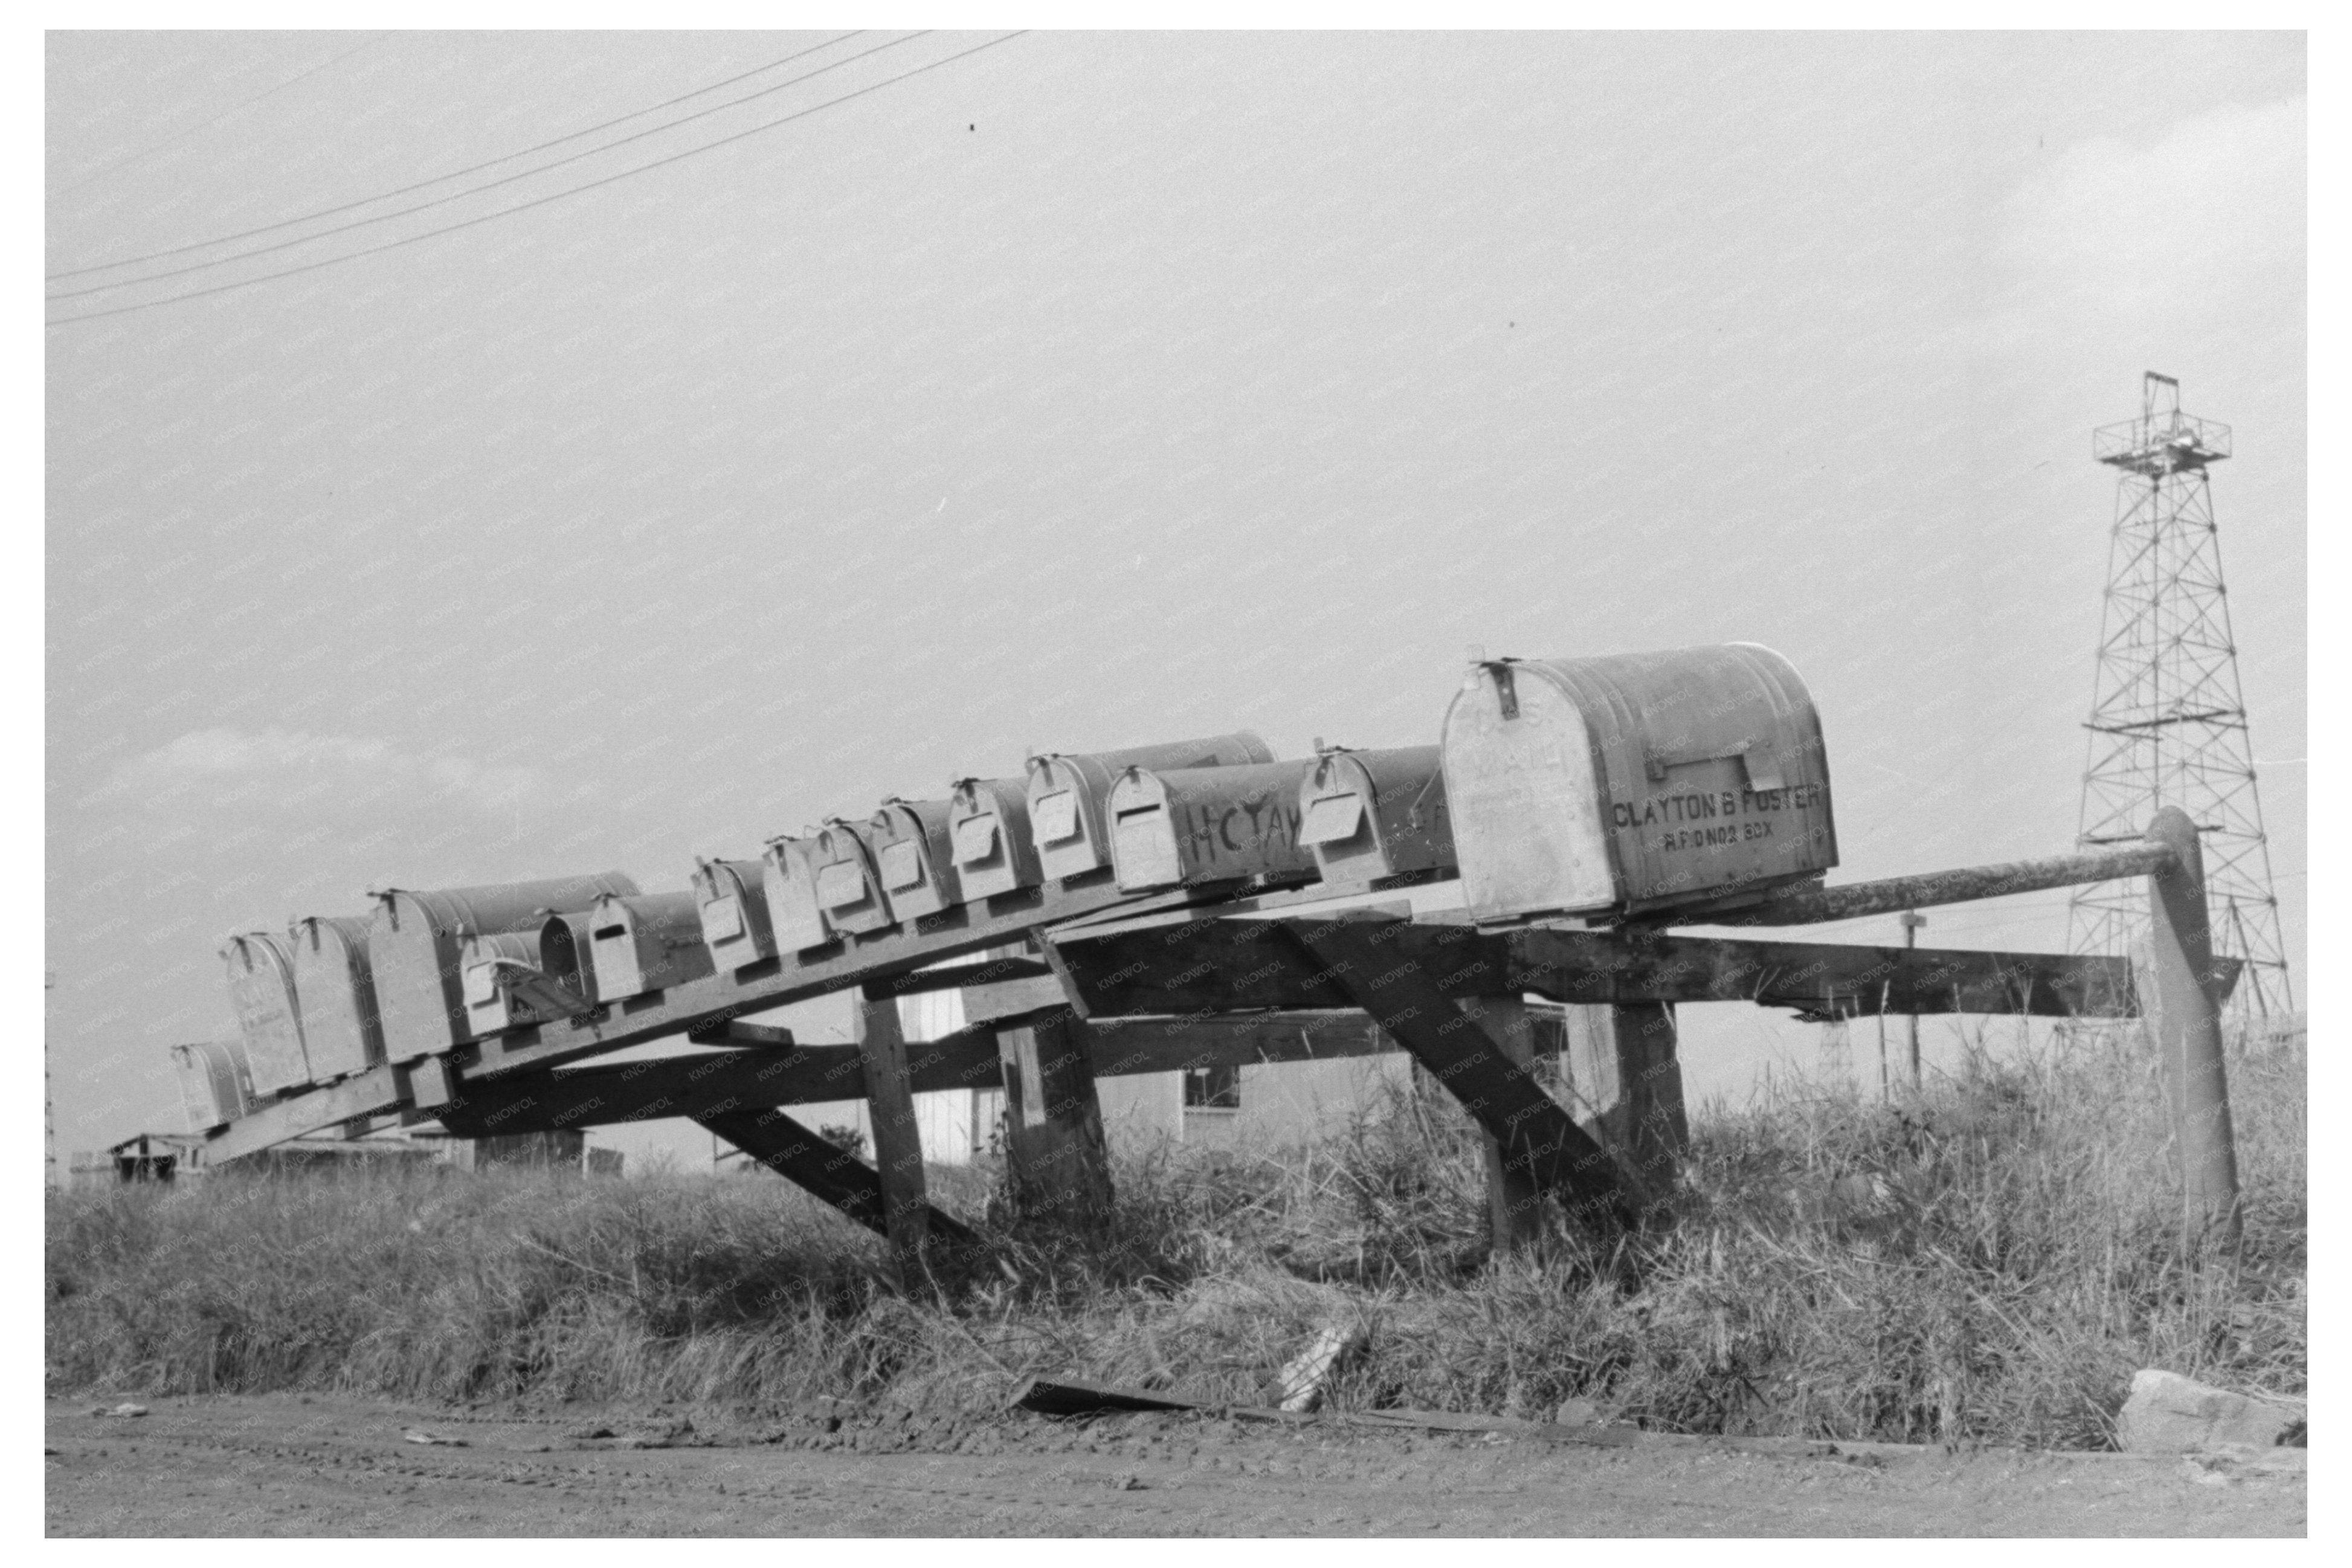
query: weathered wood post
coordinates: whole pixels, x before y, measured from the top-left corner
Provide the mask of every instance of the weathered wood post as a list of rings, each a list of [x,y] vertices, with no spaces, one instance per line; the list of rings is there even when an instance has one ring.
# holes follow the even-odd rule
[[[865,1076],[876,1166],[883,1196],[885,1229],[902,1268],[919,1271],[921,1256],[929,1239],[929,1210],[918,1121],[915,1113],[904,1036],[896,996],[872,997],[861,990],[854,994],[854,1032]]]
[[[1006,1140],[1012,1202],[1020,1217],[1084,1227],[1098,1222],[1111,1211],[1112,1191],[1107,1149],[1092,1066],[1092,1030],[1085,1019],[1065,1009],[997,1032],[1006,1099]]]
[[[1504,1146],[1490,1131],[1483,1138],[1489,1204],[1490,1244],[1496,1253],[1518,1250],[1538,1245],[1544,1234],[1544,1189],[1525,1164],[1508,1162]],[[1455,1005],[1480,1026],[1502,1055],[1521,1068],[1532,1068],[1536,1058],[1533,1016],[1525,1001],[1515,995],[1458,998]]]
[[[1672,1002],[1580,1006],[1569,1009],[1568,1073],[1573,1111],[1581,1125],[1610,1153],[1625,1179],[1632,1198],[1645,1213],[1663,1206],[1675,1191],[1689,1149],[1689,1131],[1678,1058],[1676,1019]]]
[[[1086,1018],[1083,999],[1050,943],[1033,939],[1031,949],[1053,969],[1052,977],[965,988],[966,1016],[976,1023],[1002,1017],[1013,1020],[995,1033],[1004,1092],[1008,1197],[1015,1215],[1088,1227],[1108,1217],[1114,1201],[1108,1158],[1093,1068],[1095,1032]]]
[[[2146,832],[2148,839],[2173,851],[2173,862],[2149,875],[2151,926],[2140,982],[2141,1003],[2158,1053],[2179,1149],[2186,1206],[2194,1227],[2234,1249],[2240,1238],[2242,1220],[2218,1008],[2212,990],[2213,964],[2201,853],[2195,826],[2179,807],[2160,808]]]

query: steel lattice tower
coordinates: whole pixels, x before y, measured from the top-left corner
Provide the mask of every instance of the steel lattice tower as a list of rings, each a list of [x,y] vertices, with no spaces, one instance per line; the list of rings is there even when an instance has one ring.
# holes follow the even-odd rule
[[[2263,830],[2208,481],[2209,466],[2231,455],[2230,427],[2182,413],[2177,380],[2150,371],[2144,376],[2141,416],[2095,431],[2094,458],[2119,471],[2078,835],[2082,846],[2138,841],[2158,804],[2179,804],[2200,827],[2214,952],[2247,961],[2228,1009],[2237,1021],[2292,1012],[2294,1007]],[[2079,889],[2070,904],[2070,944],[2076,953],[2125,954],[2147,920],[2146,889],[2133,881]]]

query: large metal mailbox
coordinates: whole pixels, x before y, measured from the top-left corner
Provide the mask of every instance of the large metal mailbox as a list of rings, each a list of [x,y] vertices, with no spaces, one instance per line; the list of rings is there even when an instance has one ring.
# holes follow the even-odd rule
[[[815,894],[826,928],[835,935],[869,933],[887,929],[896,924],[879,877],[869,824],[830,818],[819,831],[811,861]]]
[[[1044,876],[1062,881],[1112,866],[1113,853],[1106,803],[1114,782],[1129,768],[1174,770],[1266,764],[1275,760],[1269,747],[1253,732],[1239,733],[1096,754],[1049,754],[1030,758],[1027,767],[1026,806],[1033,840]]]
[[[781,952],[798,952],[823,946],[836,939],[819,900],[816,884],[817,836],[813,832],[805,836],[785,835],[770,841],[762,856],[762,883],[772,932]]]
[[[609,1003],[714,975],[713,961],[703,939],[698,898],[689,891],[628,897],[608,895],[598,900],[591,913],[592,950],[599,999]]]
[[[1139,892],[1167,886],[1265,877],[1296,882],[1312,880],[1318,869],[1312,851],[1298,841],[1300,786],[1316,767],[1314,760],[1303,760],[1175,770],[1129,767],[1119,775],[1108,794],[1116,880],[1122,890]]]
[[[239,1041],[212,1041],[175,1045],[171,1048],[189,1133],[201,1134],[241,1117],[252,1108],[254,1099],[246,1051]]]
[[[374,894],[378,903],[369,932],[369,953],[388,1061],[398,1065],[477,1038],[467,1019],[462,986],[460,946],[463,936],[537,930],[550,915],[583,911],[604,894],[634,895],[638,888],[625,873],[607,873],[491,886],[423,892],[389,888]]]
[[[1438,746],[1376,750],[1329,749],[1320,754],[1299,791],[1300,840],[1312,851],[1325,883],[1373,885],[1454,870],[1455,856]]]
[[[1817,714],[1801,679],[1782,656],[1750,643],[1596,658],[1484,662],[1474,667],[1447,711],[1443,735],[1443,768],[1467,910],[1475,922],[1502,921],[1549,914],[1633,914],[1736,907],[1783,884],[1816,878],[1837,862],[1825,751]]]
[[[951,858],[965,901],[972,902],[1038,886],[1044,876],[1031,833],[1024,780],[966,779],[955,781],[949,809]]]
[[[368,953],[368,923],[362,918],[311,916],[295,920],[289,930],[293,980],[305,1050],[315,1082],[329,1082],[383,1064],[385,1055]]]
[[[894,797],[885,801],[868,826],[880,885],[892,915],[900,924],[909,924],[921,916],[941,913],[964,902],[966,895],[954,861],[950,831],[950,801],[909,801]]]
[[[265,1096],[311,1082],[312,1077],[302,1039],[291,955],[286,940],[272,932],[247,932],[229,936],[221,949],[234,1009],[245,1047],[255,1093]]]
[[[761,862],[698,860],[693,883],[704,942],[717,972],[729,973],[778,955],[764,885]]]

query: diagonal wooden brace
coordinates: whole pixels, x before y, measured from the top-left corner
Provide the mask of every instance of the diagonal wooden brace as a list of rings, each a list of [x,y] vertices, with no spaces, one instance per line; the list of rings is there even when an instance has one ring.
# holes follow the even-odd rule
[[[1421,959],[1381,939],[1383,933],[1413,929],[1403,922],[1325,920],[1284,923],[1286,931],[1316,959],[1322,973],[1370,1015],[1446,1087],[1500,1145],[1506,1170],[1524,1173],[1578,1218],[1605,1219],[1630,1228],[1636,1220],[1609,1154],[1576,1124],[1528,1071],[1513,1062],[1473,1019],[1458,1009],[1446,992],[1448,977],[1428,972]]]
[[[695,1122],[866,1227],[887,1236],[888,1229],[881,1179],[876,1169],[775,1108],[735,1108],[697,1114]],[[934,1207],[928,1208],[929,1236],[962,1248],[976,1245],[978,1239],[969,1229]]]

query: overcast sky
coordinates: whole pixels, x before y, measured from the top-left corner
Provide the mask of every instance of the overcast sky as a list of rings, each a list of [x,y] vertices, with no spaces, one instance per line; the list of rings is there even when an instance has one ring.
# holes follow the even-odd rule
[[[362,892],[624,868],[649,890],[684,887],[694,852],[753,856],[766,836],[1065,750],[1255,727],[1278,751],[1433,742],[1468,648],[1545,657],[1755,640],[1792,660],[1822,712],[1846,880],[2063,852],[2074,838],[2115,476],[2090,461],[2091,428],[2136,414],[2144,369],[2179,376],[2185,407],[2236,428],[2212,487],[2291,962],[2305,988],[2305,49],[2296,35],[1030,35],[641,174],[356,260],[47,331],[47,1023],[61,1149],[181,1124],[165,1046],[232,1031],[217,938],[363,906]],[[152,255],[429,181],[753,70],[835,35],[55,34],[48,39],[48,271]],[[985,43],[992,36],[873,33],[605,132],[234,247],[264,246],[445,197],[887,45],[801,84],[489,191],[232,264],[55,302],[51,319],[160,300],[419,235],[705,144]],[[1929,942],[2062,948],[2063,894],[1933,913]],[[1789,1030],[1731,1006],[1685,1010],[1693,1082],[1729,1085]],[[52,293],[200,265],[217,247],[52,281]],[[1892,919],[1837,935],[1898,940]]]

